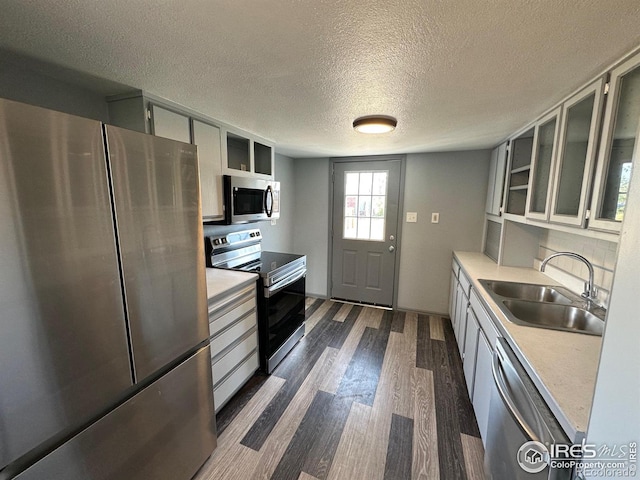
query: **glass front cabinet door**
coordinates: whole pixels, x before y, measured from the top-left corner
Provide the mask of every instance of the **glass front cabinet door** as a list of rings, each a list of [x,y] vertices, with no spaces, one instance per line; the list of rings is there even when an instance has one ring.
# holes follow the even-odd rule
[[[552,195],[550,221],[564,224],[584,227],[586,216],[586,205],[596,153],[595,147],[599,128],[604,82],[600,79],[566,101],[562,107],[562,120],[559,141],[559,148],[554,177],[556,181]]]
[[[637,142],[640,114],[640,55],[636,55],[616,68],[611,72],[610,85],[606,106],[593,192],[589,228],[619,233],[624,214],[634,151],[637,147]]]
[[[561,108],[559,107],[543,117],[535,126],[529,192],[527,199],[527,217],[533,219],[547,221],[549,217],[552,190],[553,186],[553,174],[556,159]]]
[[[505,193],[505,197],[506,213],[515,215],[524,216],[526,211],[526,202],[530,176],[534,132],[534,128],[529,128],[528,130],[512,139],[511,138],[510,145],[509,164],[507,178],[507,189]]]

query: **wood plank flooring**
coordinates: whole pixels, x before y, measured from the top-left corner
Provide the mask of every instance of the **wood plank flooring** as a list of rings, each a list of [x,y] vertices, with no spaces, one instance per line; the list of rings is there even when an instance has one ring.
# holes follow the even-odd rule
[[[217,415],[218,447],[196,476],[196,480],[246,479],[301,480],[324,480],[483,479],[482,459],[484,454],[471,404],[466,391],[461,362],[449,320],[442,317],[390,311],[309,298],[306,303],[307,331],[305,336],[270,376],[256,374]]]

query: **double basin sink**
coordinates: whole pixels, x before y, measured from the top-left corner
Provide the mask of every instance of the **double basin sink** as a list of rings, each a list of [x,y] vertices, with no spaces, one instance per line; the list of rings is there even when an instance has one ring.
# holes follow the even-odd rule
[[[562,287],[491,280],[478,280],[487,292],[496,302],[509,321],[521,325],[602,336],[604,327],[604,310],[600,307],[588,305],[585,300]]]

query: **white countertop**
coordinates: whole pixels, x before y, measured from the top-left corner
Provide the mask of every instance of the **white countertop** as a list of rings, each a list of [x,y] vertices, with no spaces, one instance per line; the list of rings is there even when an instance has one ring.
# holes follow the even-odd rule
[[[508,321],[495,302],[478,282],[477,279],[486,279],[557,285],[557,281],[532,268],[523,268],[498,266],[495,262],[479,252],[453,252],[456,259],[472,283],[474,289],[489,311],[498,329],[507,341],[523,364],[525,369],[571,440],[580,440],[580,434],[586,432],[593,396],[599,360],[602,337],[516,325]]]
[[[254,273],[220,269],[216,268],[206,268],[207,298],[211,300],[233,290],[250,284],[254,282],[258,279],[258,275]]]

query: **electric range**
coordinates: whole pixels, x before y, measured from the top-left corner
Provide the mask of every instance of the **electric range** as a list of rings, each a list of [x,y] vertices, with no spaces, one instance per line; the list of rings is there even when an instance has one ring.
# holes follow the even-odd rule
[[[259,229],[252,229],[227,234],[223,236],[206,238],[207,267],[218,268],[257,273],[259,275],[257,297],[260,368],[267,373],[271,373],[287,354],[305,334],[306,255],[262,251],[261,246],[262,235]]]

